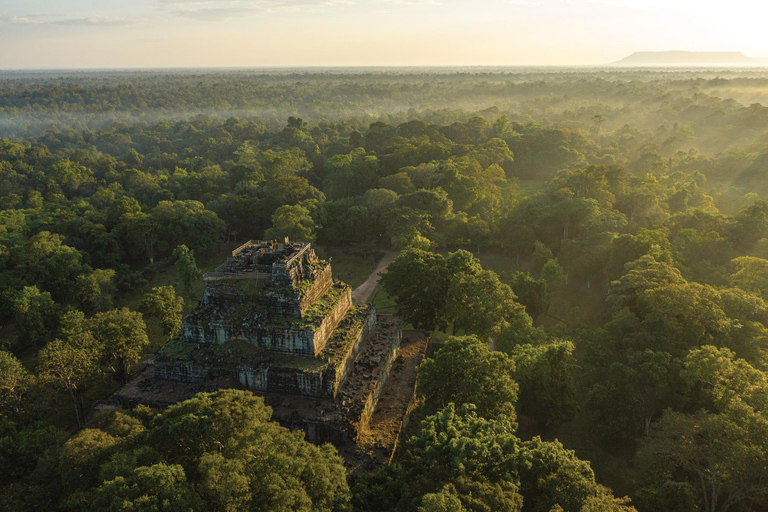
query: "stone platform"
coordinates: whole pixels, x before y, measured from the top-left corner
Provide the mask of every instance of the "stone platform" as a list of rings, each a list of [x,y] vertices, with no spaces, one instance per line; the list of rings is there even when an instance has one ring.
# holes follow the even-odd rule
[[[204,275],[204,297],[183,321],[180,333],[157,351],[152,363],[111,398],[114,404],[129,408],[141,404],[164,407],[192,397],[198,392],[229,388],[248,389],[261,396],[273,410],[274,419],[292,429],[305,431],[308,441],[335,443],[348,459],[364,446],[370,446],[371,432],[381,432],[373,437],[390,440],[380,446],[393,450],[399,429],[407,413],[414,391],[416,366],[423,356],[427,335],[417,334],[421,349],[414,349],[409,338],[408,358],[398,358],[402,341],[402,321],[395,316],[378,314],[372,304],[353,303],[350,286],[333,279],[330,261],[320,260],[309,243],[292,243],[286,238],[284,242],[251,240],[232,252],[232,256],[215,270]],[[401,403],[387,405],[394,422],[375,415],[382,397],[397,397]],[[388,379],[393,372],[398,376],[394,381]]]
[[[330,442],[338,447],[351,469],[370,470],[389,460],[397,444],[398,436],[407,417],[413,396],[417,366],[423,358],[428,341],[428,334],[418,331],[400,331],[400,321],[394,317],[380,315],[369,342],[356,358],[342,391],[335,397],[314,397],[297,394],[251,390],[273,409],[273,419],[289,429],[305,431],[306,439],[315,443]],[[188,399],[200,392],[210,392],[222,389],[248,389],[235,374],[227,373],[195,382],[177,382],[155,378],[154,361],[148,361],[143,370],[135,375],[132,380],[110,398],[110,405],[131,409],[141,404],[156,408],[164,408]]]

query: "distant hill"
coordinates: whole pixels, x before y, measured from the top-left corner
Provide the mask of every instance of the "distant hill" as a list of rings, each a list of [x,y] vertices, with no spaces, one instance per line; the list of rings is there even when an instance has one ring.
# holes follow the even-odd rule
[[[761,60],[750,58],[739,52],[700,52],[678,51],[663,51],[661,52],[636,52],[619,61],[611,63],[611,65],[622,66],[710,66],[714,65],[735,66],[743,65],[747,66],[762,64]]]

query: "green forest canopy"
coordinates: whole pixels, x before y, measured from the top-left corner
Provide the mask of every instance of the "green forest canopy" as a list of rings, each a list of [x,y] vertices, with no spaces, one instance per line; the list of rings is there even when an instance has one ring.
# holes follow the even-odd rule
[[[761,103],[768,88],[765,70],[483,70],[314,71],[21,73],[0,75],[0,402],[0,504],[9,509],[161,509],[173,501],[186,510],[400,510],[741,511],[768,507],[768,127],[768,111]],[[419,405],[393,465],[349,483],[334,448],[311,446],[270,421],[270,410],[249,393],[206,394],[168,410],[90,415],[90,406],[128,378],[141,360],[178,329],[185,304],[198,298],[197,274],[218,256],[219,245],[265,236],[314,241],[320,250],[347,251],[345,264],[370,271],[370,261],[380,250],[401,250],[380,288],[407,323],[435,331],[431,355],[419,368]],[[212,450],[209,426],[189,423],[203,413],[232,426],[217,439],[227,450]],[[267,439],[259,466],[243,444],[255,427]],[[188,434],[196,441],[179,450],[168,448]]]

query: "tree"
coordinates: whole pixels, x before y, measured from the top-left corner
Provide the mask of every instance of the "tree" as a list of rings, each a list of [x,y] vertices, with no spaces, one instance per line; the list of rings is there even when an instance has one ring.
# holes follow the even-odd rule
[[[684,368],[680,375],[692,389],[693,401],[709,410],[726,411],[736,401],[744,403],[758,411],[768,412],[768,374],[754,367],[742,359],[737,359],[732,351],[726,348],[717,348],[713,346],[706,346],[690,351],[683,360]]]
[[[448,486],[437,493],[430,493],[423,496],[419,507],[418,512],[462,512],[465,510],[459,498],[452,491]]]
[[[435,355],[433,359],[425,359],[418,368],[418,389],[424,397],[426,406],[429,411],[441,409],[449,403],[461,404],[475,404],[478,416],[490,418],[503,414],[514,425],[518,386],[513,377],[515,370],[515,362],[501,352],[490,352],[487,343],[480,341],[476,336],[450,337]]]
[[[675,357],[681,357],[691,348],[708,344],[722,345],[730,338],[735,326],[720,305],[720,294],[711,287],[686,281],[675,266],[657,261],[649,254],[628,265],[628,272],[619,280],[612,283],[606,300],[611,307],[614,316],[607,326],[616,336],[624,340],[636,350],[648,349],[668,352]]]
[[[108,309],[112,304],[112,296],[115,291],[114,279],[115,271],[111,269],[96,269],[89,274],[77,276],[76,285],[78,298],[81,304],[87,312],[92,313]]]
[[[745,257],[734,258],[731,262],[736,270],[731,276],[731,281],[733,285],[748,291],[759,294],[760,296],[768,298],[768,260],[754,257]]]
[[[154,259],[157,249],[157,244],[159,239],[160,225],[150,214],[139,211],[124,214],[119,218],[121,232],[123,232],[130,251],[134,253],[137,257],[142,255],[147,258],[150,263],[154,263]]]
[[[345,510],[349,496],[344,465],[332,445],[316,446],[304,440],[302,432],[293,432],[271,421],[271,410],[262,399],[247,391],[227,390],[214,393],[201,393],[189,400],[165,409],[145,424],[123,412],[104,412],[96,416],[90,425],[68,441],[64,448],[61,462],[65,480],[70,478],[73,483],[66,488],[64,503],[102,510],[124,509],[171,510],[284,510],[332,512]]]
[[[531,256],[531,262],[530,267],[532,275],[540,275],[545,264],[554,258],[551,250],[546,245],[539,241],[535,241],[533,254]]]
[[[524,307],[515,302],[515,296],[509,286],[500,282],[497,275],[487,269],[473,274],[461,273],[453,277],[447,292],[446,307],[446,317],[453,321],[453,333],[462,332],[468,334],[474,334],[484,339],[489,339],[500,335],[505,327],[517,316],[526,315]]]
[[[607,505],[604,511],[619,512],[636,512],[634,508],[629,506],[626,498],[619,500],[618,505],[608,489],[597,483],[589,462],[579,459],[573,450],[566,449],[559,441],[547,442],[537,436],[528,441],[521,443],[519,450],[516,454],[516,462],[520,476],[520,491],[524,498],[527,510],[535,512],[549,512],[554,510],[573,511],[589,510],[588,506],[597,507],[601,502]]]
[[[49,179],[48,187],[54,189],[58,188],[68,196],[72,196],[78,189],[82,185],[92,179],[92,171],[82,166],[67,159],[68,160],[61,160],[52,165],[47,175]]]
[[[89,272],[90,268],[83,263],[83,256],[81,252],[74,248],[64,244],[64,236],[46,231],[41,231],[31,237],[26,245],[19,244],[18,250],[22,251],[20,270],[23,274],[26,282],[32,282],[41,289],[50,292],[53,299],[59,302],[64,302],[71,298],[72,284],[79,275]]]
[[[384,289],[388,294],[396,299],[396,311],[405,321],[411,323],[418,329],[426,329],[445,328],[446,324],[444,313],[445,301],[449,280],[449,272],[444,256],[418,249],[409,249],[401,253],[390,265],[386,274],[381,277],[381,282]]]
[[[174,251],[173,255],[176,260],[175,264],[181,278],[188,301],[191,305],[192,293],[192,284],[198,279],[202,273],[197,266],[194,254],[194,251],[190,250],[186,245],[179,245]]]
[[[44,382],[48,382],[68,393],[73,403],[76,421],[79,428],[85,424],[85,412],[82,400],[82,393],[90,378],[98,373],[97,363],[99,354],[93,343],[83,337],[80,347],[58,339],[47,344],[39,353],[39,359],[40,375]]]
[[[723,413],[712,413],[702,410],[691,415],[668,410],[651,429],[649,436],[643,440],[637,455],[639,467],[650,476],[648,485],[652,488],[671,483],[684,485],[698,496],[699,507],[706,512],[725,512],[742,503],[751,503],[752,507],[762,508],[768,505],[768,468],[765,463],[768,459],[768,419],[744,405],[735,404]]]
[[[515,363],[516,370],[514,376],[520,387],[519,409],[521,413],[533,419],[539,427],[554,428],[571,419],[576,409],[575,379],[577,372],[576,362],[573,356],[574,346],[570,341],[557,340],[543,345],[535,345],[527,344],[515,346],[508,354]]]
[[[117,382],[127,383],[130,367],[140,361],[144,349],[150,344],[146,332],[146,326],[140,313],[131,311],[127,308],[120,308],[96,314],[89,322],[90,331],[100,350],[102,362],[111,373]]]
[[[600,366],[594,370],[594,383],[588,394],[588,405],[598,434],[608,440],[630,440],[642,435],[647,435],[653,422],[669,407],[679,407],[684,403],[688,388],[680,377],[681,363],[666,352],[647,350],[640,351],[628,350],[623,361],[615,361],[605,366]]]
[[[182,243],[199,252],[215,247],[220,240],[226,226],[213,211],[207,210],[201,202],[193,200],[171,201],[160,201],[152,211],[151,219],[154,224],[158,238],[156,239],[157,245],[162,251],[168,250]]]
[[[549,259],[543,266],[541,272],[541,277],[547,284],[548,289],[553,291],[557,290],[567,282],[567,275],[556,259]]]
[[[416,501],[425,494],[439,492],[446,485],[463,477],[491,483],[506,483],[517,487],[518,479],[515,457],[519,449],[520,440],[514,435],[515,425],[503,416],[493,419],[486,419],[477,415],[472,404],[458,408],[452,403],[423,420],[417,433],[406,441],[406,449],[400,462],[402,469],[400,483],[403,487],[400,510],[410,510],[408,503]]]
[[[522,505],[535,512],[566,511],[635,512],[626,499],[616,500],[606,488],[596,483],[589,463],[578,459],[573,451],[567,450],[558,442],[546,442],[537,437],[525,443],[515,436],[512,424],[503,416],[493,419],[479,417],[470,404],[458,409],[452,403],[441,410],[423,420],[416,434],[406,441],[404,452],[395,464],[384,467],[377,474],[363,479],[355,486],[353,504],[359,510],[381,511],[388,510],[409,510],[442,504],[456,508],[457,499],[466,510],[522,510]]]
[[[314,230],[314,222],[308,209],[300,205],[285,205],[278,208],[272,216],[272,227],[265,232],[265,238],[275,240],[281,240],[286,237],[295,241],[311,242],[315,239]]]
[[[496,483],[490,483],[458,477],[454,482],[447,484],[437,493],[425,494],[422,498],[419,512],[448,512],[452,511],[491,512],[497,511],[518,512],[522,511],[523,499],[516,485],[510,482],[503,481]]]
[[[150,315],[159,318],[164,334],[169,338],[173,337],[179,332],[182,322],[183,303],[183,298],[177,295],[174,288],[170,286],[153,287],[150,292],[145,295],[142,301],[142,308]]]
[[[547,283],[542,279],[536,279],[526,272],[514,272],[510,274],[509,272],[500,274],[500,278],[508,284],[517,298],[517,301],[524,306],[527,314],[534,320],[549,310],[550,303],[547,288]]]
[[[102,511],[121,510],[153,510],[172,512],[185,512],[191,510],[203,510],[205,505],[202,499],[194,493],[193,487],[187,480],[183,467],[173,464],[158,463],[150,466],[143,466],[135,468],[126,476],[121,475],[100,485],[94,494],[92,510]]]
[[[30,286],[22,289],[13,300],[13,310],[15,320],[23,341],[30,343],[36,349],[47,341],[55,329],[58,318],[58,309],[49,292],[42,292],[35,286]]]
[[[24,419],[24,412],[25,398],[33,381],[33,376],[26,370],[18,359],[12,354],[6,351],[0,350],[0,412],[12,419],[18,424],[22,424]]]

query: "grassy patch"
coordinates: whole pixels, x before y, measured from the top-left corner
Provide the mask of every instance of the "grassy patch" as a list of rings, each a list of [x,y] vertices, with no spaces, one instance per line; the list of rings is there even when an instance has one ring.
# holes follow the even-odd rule
[[[547,183],[543,181],[533,180],[518,180],[516,184],[517,185],[516,190],[518,195],[526,197],[544,191],[546,187]]]
[[[194,282],[191,291],[191,297],[185,297],[180,277],[175,265],[172,264],[164,268],[160,269],[148,283],[116,298],[116,307],[127,307],[133,310],[138,310],[145,294],[155,287],[172,285],[178,294],[185,298],[185,307],[183,315],[188,315],[190,302],[194,306],[202,297],[204,287],[202,277]],[[198,266],[203,273],[211,271],[220,265],[230,256],[233,249],[237,248],[240,244],[230,243],[232,244],[220,244],[220,247],[196,256]],[[145,316],[144,318],[150,343],[144,354],[152,354],[168,340],[163,333],[158,319]]]
[[[388,293],[379,284],[369,299],[369,302],[372,302],[378,312],[387,313],[395,313],[396,302],[394,298],[388,295]]]
[[[365,257],[347,252],[341,249],[332,247],[318,247],[317,251],[324,259],[331,258],[331,265],[334,278],[345,282],[350,285],[353,289],[365,282],[369,276],[375,269],[378,262],[379,258],[375,257]]]
[[[505,254],[486,252],[482,252],[478,257],[484,269],[492,270],[497,273],[508,271],[518,270],[516,258]]]

